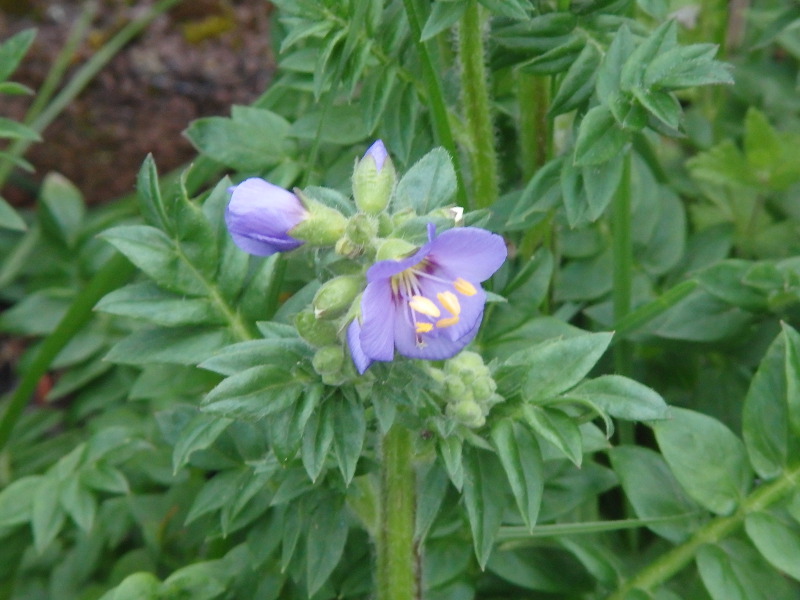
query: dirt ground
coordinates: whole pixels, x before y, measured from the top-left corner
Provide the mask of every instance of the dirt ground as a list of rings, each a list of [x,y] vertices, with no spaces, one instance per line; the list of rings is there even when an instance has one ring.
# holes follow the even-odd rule
[[[38,183],[48,171],[59,171],[76,184],[90,203],[108,201],[132,191],[134,179],[145,154],[152,152],[162,173],[189,161],[195,153],[181,133],[191,121],[201,116],[227,115],[232,104],[249,104],[264,90],[272,77],[274,61],[269,42],[270,4],[264,0],[185,0],[153,22],[147,30],[119,53],[66,111],[44,131],[44,142],[33,146],[25,157],[37,168],[35,174],[15,173],[2,195],[13,204],[26,205],[34,201]],[[30,26],[38,29],[35,44],[12,79],[38,89],[88,0],[0,0],[0,40]],[[98,0],[98,10],[87,37],[73,61],[70,74],[118,31],[151,3],[147,0]],[[32,100],[27,97],[0,97],[1,116],[20,118]]]

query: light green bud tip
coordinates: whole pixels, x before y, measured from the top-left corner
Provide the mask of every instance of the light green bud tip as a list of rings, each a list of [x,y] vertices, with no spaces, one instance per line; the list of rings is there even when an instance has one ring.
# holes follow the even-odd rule
[[[397,260],[406,257],[418,249],[416,246],[404,240],[396,238],[390,238],[383,241],[377,251],[376,260]]]
[[[341,369],[344,363],[344,354],[341,346],[327,346],[317,350],[312,360],[312,365],[314,369],[318,374],[323,375],[338,373]]]
[[[480,427],[485,424],[485,416],[482,409],[479,404],[471,400],[467,400],[452,404],[448,404],[447,411],[451,417],[467,427],[476,428]]]
[[[318,246],[334,245],[338,239],[343,236],[347,225],[347,219],[338,211],[306,196],[299,190],[295,188],[295,194],[300,197],[310,216],[288,231],[291,237],[306,242],[311,245]]]
[[[362,159],[356,162],[352,180],[354,199],[359,210],[371,215],[376,215],[385,210],[389,203],[396,180],[396,172],[392,162],[382,142],[378,140],[371,146]]]
[[[360,275],[342,275],[328,281],[318,290],[312,302],[315,318],[324,320],[337,318],[347,312],[356,297],[362,290],[364,286],[364,278]]]
[[[313,346],[320,347],[334,344],[338,341],[336,328],[334,324],[328,321],[321,321],[316,318],[311,310],[306,310],[297,314],[295,318],[295,325],[299,334],[302,338]]]
[[[345,233],[346,237],[354,244],[361,247],[370,245],[377,234],[378,229],[378,225],[374,218],[364,214],[357,214],[351,218],[348,222]]]

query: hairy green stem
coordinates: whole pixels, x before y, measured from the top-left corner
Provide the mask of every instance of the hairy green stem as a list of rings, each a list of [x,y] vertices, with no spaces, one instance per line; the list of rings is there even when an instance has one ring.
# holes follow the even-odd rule
[[[488,86],[487,82],[489,76],[486,68],[483,38],[483,10],[476,0],[469,0],[459,28],[459,59],[460,63],[462,102],[469,140],[471,162],[474,190],[471,207],[486,208],[496,203],[499,194],[498,171],[498,162],[495,146]]]
[[[44,340],[24,373],[18,386],[12,394],[9,402],[0,420],[0,451],[6,445],[20,416],[41,378],[45,373],[56,356],[62,349],[91,317],[93,308],[102,297],[126,282],[135,270],[132,264],[120,254],[115,254],[94,276],[87,285],[77,296],[53,332]]]
[[[519,76],[517,96],[519,108],[519,129],[523,175],[525,180],[529,179],[547,162],[552,150],[552,141],[551,130],[547,115],[549,104],[549,78],[520,72]]]
[[[660,557],[624,583],[608,600],[624,600],[633,589],[648,591],[660,585],[677,573],[693,560],[697,552],[703,545],[715,543],[739,529],[748,515],[767,508],[800,486],[800,465],[795,465],[774,481],[761,485],[745,498],[736,512],[730,516],[715,518],[696,531],[694,535],[685,542]]]
[[[418,556],[414,540],[416,484],[413,466],[413,445],[411,433],[402,424],[396,423],[384,436],[382,444],[381,514],[378,541],[378,600],[416,600],[421,598],[418,581]]]
[[[458,188],[457,195],[459,204],[467,208],[467,198],[460,167],[460,161],[449,120],[447,106],[445,102],[442,83],[434,64],[429,48],[429,43],[421,40],[422,28],[415,0],[403,0],[404,6],[412,37],[418,52],[428,95],[431,117],[438,142],[448,151],[453,161],[458,182]]]
[[[107,43],[96,52],[92,56],[75,74],[65,87],[55,97],[39,115],[28,124],[32,129],[40,133],[75,99],[92,80],[110,61],[122,49],[157,17],[171,8],[182,0],[162,0],[153,6],[140,17],[133,20],[124,27]],[[33,142],[26,140],[18,140],[8,148],[8,154],[14,157],[22,157]],[[0,161],[0,188],[2,188],[13,168],[13,162],[7,159]]]

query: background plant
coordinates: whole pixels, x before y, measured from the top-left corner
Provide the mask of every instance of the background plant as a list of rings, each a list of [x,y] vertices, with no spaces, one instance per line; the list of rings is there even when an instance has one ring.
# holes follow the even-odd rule
[[[714,1],[699,6],[691,29],[685,3],[612,1],[276,2],[275,39],[281,71],[256,104],[193,123],[186,132],[203,159],[179,180],[159,178],[154,161],[145,159],[137,187],[137,211],[121,205],[86,211],[76,188],[58,176],[48,177],[29,233],[2,233],[3,331],[42,340],[19,366],[23,376],[48,368],[61,373],[48,406],[15,412],[21,392],[4,400],[3,490],[0,496],[6,598],[170,598],[367,597],[409,597],[415,586],[385,586],[371,568],[383,527],[381,492],[416,491],[417,514],[387,546],[418,545],[423,597],[696,598],[792,598],[798,594],[800,535],[797,293],[797,80],[796,7],[776,0],[742,11]],[[249,258],[232,244],[221,218],[231,184],[254,174],[304,193],[358,223],[349,195],[353,161],[377,138],[384,139],[400,174],[383,230],[418,245],[429,219],[453,220],[442,208],[457,203],[466,209],[465,221],[504,234],[512,255],[493,281],[484,324],[471,353],[439,365],[398,360],[357,378],[345,361],[334,377],[315,369],[316,342],[296,330],[321,283],[366,267],[373,258],[306,249],[263,259]],[[452,408],[465,381],[490,377],[500,398],[477,427]],[[380,455],[391,431],[398,455],[413,458],[413,471]],[[24,36],[4,47],[9,74],[24,52]],[[229,178],[207,183],[220,164]]]

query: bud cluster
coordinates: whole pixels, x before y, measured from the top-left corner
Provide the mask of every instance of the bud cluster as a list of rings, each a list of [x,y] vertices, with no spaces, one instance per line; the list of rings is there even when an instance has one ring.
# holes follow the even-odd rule
[[[495,392],[497,387],[489,369],[483,362],[482,358],[478,353],[463,351],[445,363],[441,378],[445,390],[446,408],[447,415],[459,423],[471,428],[477,428],[483,426],[492,406],[504,399]]]

